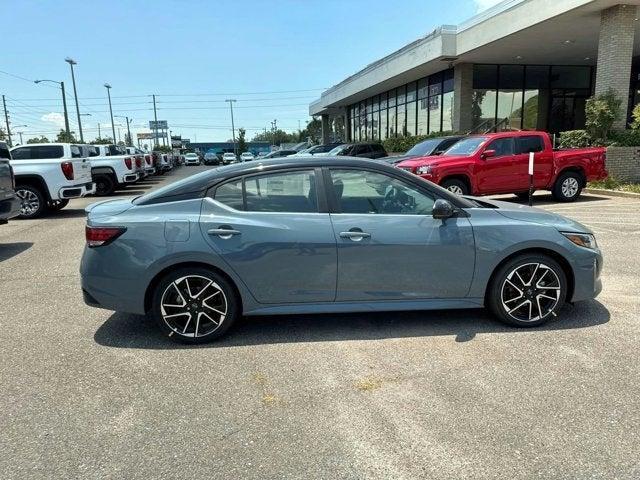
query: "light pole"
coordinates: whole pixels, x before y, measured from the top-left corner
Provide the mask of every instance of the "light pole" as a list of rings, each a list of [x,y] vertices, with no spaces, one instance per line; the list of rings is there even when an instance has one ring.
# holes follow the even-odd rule
[[[133,146],[133,141],[131,135],[130,128],[130,124],[133,120],[134,119],[129,120],[128,116],[119,116],[117,115],[113,117],[120,118],[124,118],[126,121],[127,126],[128,138],[127,146]]]
[[[84,143],[82,127],[81,122],[81,116],[80,114],[78,98],[73,66],[77,64],[77,62],[69,57],[65,58],[65,62],[69,63],[71,70],[72,80],[76,107],[78,122],[79,133],[81,142]]]
[[[236,150],[235,128],[234,126],[233,105],[233,103],[237,101],[234,99],[226,99],[225,102],[228,102],[230,106],[231,117],[232,131],[232,135],[234,150],[234,155],[237,155]]]
[[[20,137],[20,145],[24,144],[23,143],[23,133],[25,132],[14,132],[17,133]],[[28,127],[28,125],[14,125],[13,127],[15,128]]]
[[[59,84],[61,88],[62,94],[63,107],[64,111],[65,129],[68,137],[70,137],[70,130],[69,123],[65,89],[63,80],[60,82],[52,80],[43,79],[39,80],[35,80],[34,83],[38,84],[44,82],[49,82]]]
[[[104,86],[107,90],[108,94],[108,98],[110,111],[111,122],[112,126],[112,131],[114,140],[114,144],[115,142],[116,137],[115,128],[113,117],[112,107],[110,95],[110,89],[112,88],[110,84],[106,83],[105,82]]]

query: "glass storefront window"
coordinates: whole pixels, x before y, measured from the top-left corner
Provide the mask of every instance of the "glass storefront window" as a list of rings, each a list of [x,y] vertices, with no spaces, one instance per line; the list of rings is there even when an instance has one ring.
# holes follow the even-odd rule
[[[387,94],[386,92],[380,95],[380,100],[379,104],[380,110],[386,109],[387,107]]]
[[[416,135],[416,102],[412,101],[406,105],[406,125],[407,135],[411,136]]]
[[[396,107],[392,107],[388,109],[388,138],[392,138],[396,136]]]
[[[428,95],[428,80],[425,78],[418,81],[418,98],[421,99],[426,98]]]
[[[372,104],[372,111],[375,112],[379,110],[379,96],[377,95],[373,97]]]
[[[454,90],[454,74],[453,69],[449,69],[449,70],[444,71],[442,75],[443,77],[443,85],[442,90],[444,93],[451,92]]]
[[[396,89],[395,89],[388,91],[388,107],[392,107],[396,106]]]
[[[416,84],[417,83],[413,82],[407,85],[406,101],[407,103],[412,102],[416,100]]]
[[[380,140],[385,140],[387,137],[387,109],[385,109],[380,111]]]
[[[427,98],[423,98],[418,101],[417,131],[417,135],[424,135],[428,134],[428,111],[429,103]]]
[[[406,113],[406,106],[403,102],[403,104],[398,104],[397,109],[397,121],[396,132],[398,136],[407,136]]]
[[[442,99],[442,131],[452,131],[453,129],[454,98],[454,92],[450,91],[443,94]]]
[[[377,111],[372,114],[371,127],[372,125],[372,131],[371,140],[375,140],[379,139],[379,130],[378,132],[379,126],[379,114],[381,114]]]
[[[522,122],[522,110],[524,75],[524,67],[519,65],[501,65],[499,71],[499,88],[497,100],[498,105],[497,118],[498,122],[505,121],[500,128],[520,129]]]
[[[402,87],[397,88],[397,104],[398,106],[405,103],[406,101],[406,86],[402,86]]]
[[[548,107],[550,97],[549,94],[549,72],[550,70],[548,66],[525,66],[525,84],[523,110],[523,129],[532,130],[547,130]]]
[[[373,137],[372,124],[372,120],[373,118],[372,113],[368,113],[366,119],[367,117],[367,123],[366,136],[366,140],[371,140]]]
[[[473,80],[472,105],[471,107],[472,113],[472,126],[475,128],[481,125],[489,127],[495,124],[496,114],[497,80],[497,65],[474,65]]]

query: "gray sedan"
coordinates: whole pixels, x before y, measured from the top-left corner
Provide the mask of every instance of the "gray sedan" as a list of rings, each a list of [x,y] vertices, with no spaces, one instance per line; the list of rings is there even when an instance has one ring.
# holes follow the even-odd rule
[[[498,319],[517,326],[538,326],[557,314],[565,301],[590,300],[600,293],[602,257],[592,233],[585,226],[563,217],[533,208],[496,201],[460,197],[407,172],[379,163],[361,159],[320,157],[300,159],[293,157],[270,161],[258,161],[227,166],[198,174],[138,198],[109,200],[89,206],[86,233],[87,243],[81,263],[82,287],[86,304],[103,308],[153,316],[161,330],[172,339],[196,344],[221,337],[241,315],[274,315],[302,313],[409,310],[488,307]]]

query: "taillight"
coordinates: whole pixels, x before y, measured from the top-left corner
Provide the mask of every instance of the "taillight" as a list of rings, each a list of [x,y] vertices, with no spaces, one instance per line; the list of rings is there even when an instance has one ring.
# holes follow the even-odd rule
[[[112,242],[125,232],[127,228],[121,227],[94,227],[86,226],[85,229],[86,242],[88,247],[92,248],[106,245]]]
[[[74,173],[73,164],[70,162],[62,162],[61,164],[61,168],[64,175],[67,180],[73,180],[74,178]]]
[[[136,167],[138,168],[141,168],[142,164],[141,159],[140,157],[136,157],[135,159],[136,163]]]
[[[151,165],[151,157],[149,155],[145,155],[145,160],[147,165]]]
[[[124,157],[124,162],[128,170],[129,168],[129,171],[132,167],[132,161],[130,157],[126,157],[125,159]]]

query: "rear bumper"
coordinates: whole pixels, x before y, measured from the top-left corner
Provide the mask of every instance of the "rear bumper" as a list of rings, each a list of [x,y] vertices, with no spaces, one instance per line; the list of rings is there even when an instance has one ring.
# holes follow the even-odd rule
[[[67,199],[83,197],[87,195],[95,194],[96,190],[96,185],[92,182],[66,187],[61,188],[58,192],[59,199]]]
[[[15,196],[6,199],[0,200],[0,224],[5,223],[10,219],[16,217],[20,214],[20,209],[21,203],[19,197]]]
[[[134,173],[130,174],[125,174],[122,179],[122,182],[120,183],[132,183],[136,182],[139,178],[139,174],[137,173]]]
[[[147,175],[152,175],[156,173],[156,168],[154,167],[147,167],[146,166],[145,171]]]

